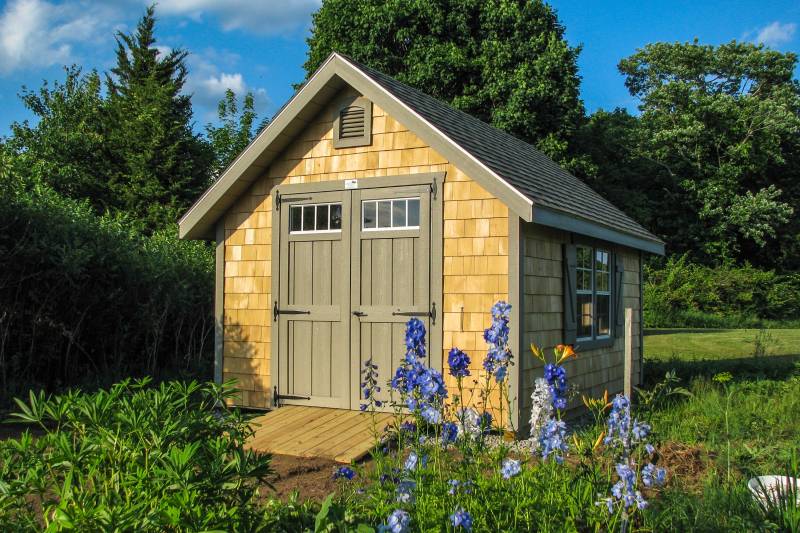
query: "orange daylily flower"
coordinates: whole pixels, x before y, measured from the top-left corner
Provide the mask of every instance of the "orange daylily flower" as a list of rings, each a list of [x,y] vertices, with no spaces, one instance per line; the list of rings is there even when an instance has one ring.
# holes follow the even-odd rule
[[[556,351],[561,354],[559,360],[558,358],[557,364],[561,363],[572,357],[577,357],[576,353],[571,345],[566,345],[560,344],[556,347]]]

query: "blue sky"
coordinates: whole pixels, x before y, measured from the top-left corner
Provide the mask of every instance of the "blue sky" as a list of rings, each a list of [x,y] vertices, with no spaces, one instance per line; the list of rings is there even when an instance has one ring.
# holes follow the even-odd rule
[[[319,0],[162,0],[158,2],[159,25],[157,31],[160,46],[185,48],[190,51],[188,89],[193,95],[197,128],[215,119],[216,104],[228,86],[240,94],[253,91],[261,115],[272,115],[293,92],[291,85],[302,80],[310,15],[319,6]],[[637,102],[629,96],[615,67],[619,60],[649,42],[699,40],[704,43],[717,44],[735,39],[762,42],[780,51],[800,51],[800,2],[779,0],[677,1],[552,1],[566,29],[569,43],[584,45],[580,59],[582,96],[589,111],[620,106],[634,110]],[[81,0],[8,0],[0,4],[0,135],[7,134],[10,122],[30,118],[17,96],[22,85],[37,89],[43,80],[63,80],[62,65],[75,63],[90,69],[106,70],[113,64],[114,31],[130,31],[150,0],[117,0],[113,2],[93,2]]]

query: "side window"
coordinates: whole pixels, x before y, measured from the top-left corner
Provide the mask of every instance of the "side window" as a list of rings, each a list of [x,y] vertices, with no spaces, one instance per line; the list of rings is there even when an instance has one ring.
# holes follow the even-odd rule
[[[341,203],[325,203],[323,204],[315,204],[295,205],[290,208],[289,220],[290,232],[295,234],[312,233],[322,233],[341,232],[342,210]]]
[[[576,313],[575,334],[576,340],[581,341],[609,338],[611,333],[612,280],[611,275],[611,251],[601,247],[578,245],[575,248],[575,271],[574,309]]]

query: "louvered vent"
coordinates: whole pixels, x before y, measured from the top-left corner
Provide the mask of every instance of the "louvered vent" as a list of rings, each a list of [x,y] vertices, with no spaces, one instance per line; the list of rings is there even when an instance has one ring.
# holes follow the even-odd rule
[[[344,108],[340,111],[339,124],[339,139],[363,138],[365,135],[365,111],[363,107],[355,106],[349,106]]]

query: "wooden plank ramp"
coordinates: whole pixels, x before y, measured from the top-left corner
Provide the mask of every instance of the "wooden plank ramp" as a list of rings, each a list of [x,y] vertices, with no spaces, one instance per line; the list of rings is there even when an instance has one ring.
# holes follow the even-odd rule
[[[351,463],[367,455],[375,442],[372,427],[372,419],[368,413],[341,409],[288,405],[276,409],[254,419],[251,423],[256,432],[246,444],[246,448],[261,452],[311,458],[316,457],[325,458],[344,463]],[[375,418],[375,427],[380,433],[393,417],[392,413],[376,413]]]

